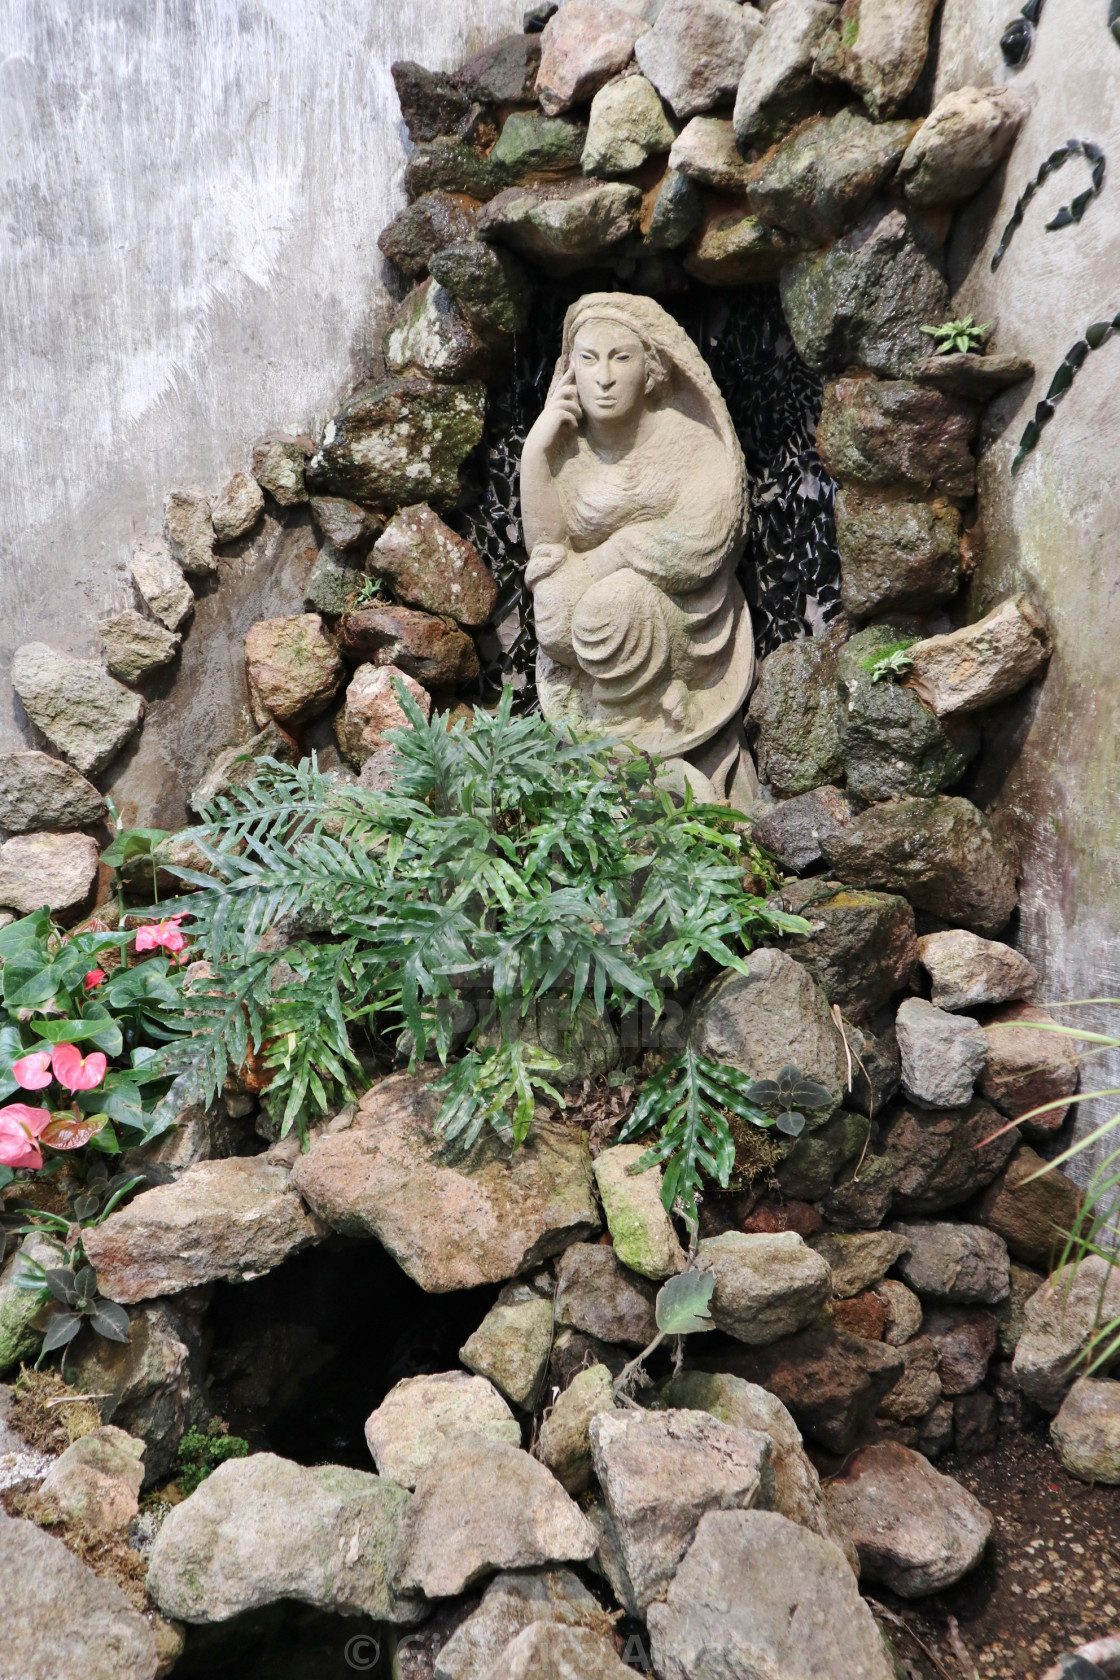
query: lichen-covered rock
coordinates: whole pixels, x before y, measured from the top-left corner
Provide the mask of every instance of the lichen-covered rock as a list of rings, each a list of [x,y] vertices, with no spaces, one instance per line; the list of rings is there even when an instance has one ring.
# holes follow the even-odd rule
[[[504,1288],[493,1306],[459,1352],[460,1359],[468,1369],[490,1380],[513,1404],[531,1408],[538,1393],[551,1348],[553,1331],[553,1305],[550,1296],[542,1296],[525,1284],[511,1284]]]
[[[411,140],[415,143],[434,139],[438,135],[454,132],[468,112],[471,100],[453,78],[440,72],[433,72],[412,61],[398,61],[391,64],[390,69],[403,119]]]
[[[485,335],[514,334],[524,330],[531,307],[532,289],[526,269],[511,252],[474,240],[465,240],[437,250],[429,260],[430,273],[440,286],[457,300],[468,320]]]
[[[490,199],[507,184],[504,172],[492,164],[488,155],[466,140],[453,136],[439,136],[435,140],[418,144],[410,154],[405,167],[404,184],[406,195],[413,201],[437,191],[468,196],[476,201]]]
[[[827,1486],[826,1497],[833,1516],[847,1528],[858,1548],[863,1579],[883,1582],[903,1598],[919,1598],[951,1586],[978,1564],[992,1531],[993,1517],[972,1494],[953,1479],[936,1471],[924,1456],[892,1441],[863,1448]]]
[[[895,207],[870,208],[855,230],[836,241],[827,251],[792,262],[781,273],[782,306],[799,355],[814,372],[833,375],[851,365],[865,367],[886,378],[899,378],[927,354],[928,342],[919,331],[922,324],[943,319],[948,307],[948,287],[920,229]]]
[[[460,242],[473,240],[477,221],[476,207],[463,202],[460,195],[438,190],[422,195],[398,214],[378,236],[378,245],[383,255],[396,265],[408,280],[416,280],[424,274],[433,255]]]
[[[1038,972],[1025,956],[1001,942],[983,939],[962,929],[948,929],[923,936],[918,942],[919,960],[931,979],[931,1001],[938,1008],[951,1011],[971,1009],[982,1005],[1029,999],[1035,994],[1039,983]]]
[[[252,473],[258,484],[283,507],[294,506],[309,500],[305,476],[305,464],[314,447],[309,439],[282,434],[271,434],[257,440],[252,447]]]
[[[1028,1124],[1029,1129],[1044,1136],[1059,1130],[1070,1106],[1062,1100],[1076,1092],[1080,1076],[1078,1041],[1048,1028],[1072,1023],[1058,1021],[1041,1007],[1023,1002],[1002,1005],[988,1017],[989,1056],[979,1082],[981,1093],[1009,1118],[1019,1118],[1042,1104],[1051,1103],[1058,1105]]]
[[[250,704],[259,729],[265,728],[271,717],[287,725],[302,723],[325,709],[339,689],[344,675],[343,664],[317,613],[257,621],[245,634],[244,641]]]
[[[742,195],[748,190],[749,167],[738,149],[733,125],[729,119],[715,116],[696,116],[689,121],[675,140],[669,155],[669,167],[682,173],[699,184],[722,192]]]
[[[648,1280],[630,1272],[619,1262],[612,1247],[581,1242],[566,1249],[557,1266],[556,1324],[581,1330],[604,1341],[639,1348],[648,1344],[657,1332],[654,1310],[655,1289]]]
[[[890,1158],[879,1153],[866,1153],[861,1161],[844,1170],[822,1201],[820,1211],[832,1226],[844,1230],[873,1229],[882,1224],[893,1202],[894,1165]]]
[[[96,1393],[103,1423],[115,1425],[146,1444],[143,1469],[146,1486],[163,1481],[178,1465],[177,1446],[186,1428],[202,1410],[199,1374],[201,1348],[196,1317],[178,1302],[159,1302],[138,1308],[131,1313],[128,1343],[116,1343],[86,1330],[71,1345],[67,1360],[67,1378],[80,1392]]]
[[[634,75],[610,82],[597,93],[593,100],[581,164],[584,175],[608,178],[638,169],[648,158],[667,152],[676,136],[676,129],[665,113],[656,89],[646,77]]]
[[[748,714],[748,728],[757,738],[756,752],[759,775],[780,796],[798,795],[838,780],[843,770],[839,730],[839,705],[835,682],[838,647],[831,638],[807,638],[784,642],[762,662]]]
[[[996,1181],[989,1185],[981,1201],[978,1214],[980,1222],[1003,1237],[1013,1258],[1046,1273],[1059,1257],[1084,1201],[1083,1190],[1058,1168],[1052,1167],[1029,1147],[1023,1146]]]
[[[440,617],[401,606],[387,605],[354,608],[345,615],[338,630],[340,645],[349,659],[402,670],[429,689],[452,688],[477,676],[480,668],[472,639],[462,630]]]
[[[391,373],[399,374],[412,370],[442,383],[487,376],[493,365],[493,347],[482,339],[455,298],[431,278],[416,287],[402,302],[386,333],[385,344],[386,366]]]
[[[810,244],[821,244],[842,234],[897,167],[912,133],[912,125],[905,122],[873,124],[855,107],[846,107],[832,117],[814,117],[797,127],[753,165],[749,192],[752,209],[763,221],[783,229]]]
[[[873,625],[859,632],[841,649],[837,665],[840,739],[847,785],[853,796],[870,803],[910,795],[929,796],[956,783],[979,748],[979,732],[966,726],[946,728],[910,687],[873,677],[878,659],[899,646],[898,632],[888,625]]]
[[[596,262],[637,227],[642,195],[636,185],[587,179],[510,188],[498,194],[479,214],[479,234],[513,249],[556,272],[567,273]]]
[[[0,1271],[0,1377],[7,1375],[25,1361],[33,1361],[39,1351],[44,1332],[34,1325],[42,1304],[38,1291],[24,1285],[23,1281],[37,1275],[25,1262],[32,1261],[44,1268],[56,1267],[63,1263],[60,1247],[39,1233],[27,1235]]]
[[[979,406],[986,404],[1007,387],[1033,377],[1035,370],[1033,362],[1026,358],[1009,354],[953,352],[948,354],[931,356],[918,363],[913,370],[913,376],[918,382]]]
[[[712,1060],[727,1062],[755,1079],[775,1079],[786,1065],[795,1064],[803,1075],[823,1085],[830,1094],[831,1108],[822,1108],[807,1117],[809,1128],[822,1126],[841,1101],[847,1081],[847,1064],[842,1037],[831,1015],[827,1001],[807,970],[786,953],[771,949],[758,949],[745,958],[748,974],[727,971],[710,984],[694,1002],[689,1036],[696,1051]]]
[[[355,559],[349,558],[344,551],[337,551],[328,542],[318,553],[304,587],[304,604],[309,610],[331,617],[337,617],[346,611],[351,600],[364,580]]]
[[[965,501],[975,493],[975,463],[969,446],[977,431],[977,416],[969,405],[933,389],[904,380],[882,380],[860,377],[840,379],[826,385],[817,435],[817,447],[830,474],[841,483],[870,490],[896,488],[924,494],[932,492],[954,501]]]
[[[485,403],[485,388],[477,382],[456,387],[410,375],[385,381],[356,394],[327,425],[319,448],[307,464],[307,480],[315,494],[335,495],[375,504],[410,505],[422,500],[439,510],[453,505],[459,492],[459,466],[481,438]]]
[[[789,1410],[802,1432],[832,1453],[845,1454],[868,1426],[884,1394],[892,1388],[904,1371],[901,1351],[842,1330],[814,1327],[765,1347],[745,1348],[720,1356],[724,1367],[774,1393]]]
[[[811,1238],[812,1247],[826,1260],[830,1268],[833,1294],[839,1299],[852,1298],[878,1282],[907,1249],[907,1240],[896,1231],[873,1231],[851,1233],[823,1232]]]
[[[399,697],[397,685],[401,685],[428,718],[431,710],[431,697],[425,689],[403,670],[391,664],[379,666],[367,663],[358,667],[346,691],[344,705],[335,722],[336,737],[342,751],[349,761],[359,767],[388,745],[389,731],[410,726]]]
[[[988,1057],[988,1039],[973,1017],[947,1013],[922,998],[907,998],[899,1007],[895,1023],[901,1058],[901,1081],[904,1094],[921,1106],[939,1110],[965,1107],[972,1099],[974,1083]]]
[[[997,1176],[1019,1142],[1012,1131],[993,1139],[1002,1126],[1001,1117],[988,1103],[978,1099],[961,1108],[939,1110],[901,1104],[884,1117],[882,1147],[894,1162],[896,1210],[903,1214],[929,1215],[963,1203]]]
[[[241,471],[234,474],[210,505],[210,515],[215,537],[219,543],[232,542],[245,535],[253,528],[265,508],[264,497],[258,481],[248,473]]]
[[[827,1261],[794,1232],[748,1234],[734,1231],[700,1241],[699,1264],[714,1273],[715,1285],[709,1310],[718,1328],[749,1345],[768,1344],[804,1328],[818,1318],[830,1295],[831,1275]]]
[[[586,125],[569,117],[543,116],[537,111],[515,111],[507,117],[498,140],[490,154],[491,163],[501,166],[511,184],[548,174],[567,174],[579,165],[588,133]]]
[[[222,1622],[245,1611],[286,1598],[332,1611],[396,1621],[420,1619],[412,1607],[398,1605],[388,1583],[390,1559],[409,1496],[404,1490],[369,1473],[329,1464],[308,1468],[267,1452],[221,1464],[188,1499],[173,1508],[160,1530],[151,1553],[147,1582],[149,1593],[165,1615],[193,1624]]]
[[[1103,1257],[1092,1255],[1061,1268],[1026,1302],[1023,1313],[1023,1327],[1014,1356],[1011,1374],[1023,1393],[1046,1411],[1056,1412],[1073,1381],[1078,1377],[1093,1338],[1098,1329],[1120,1317],[1120,1270]]]
[[[542,49],[540,34],[519,33],[504,36],[488,44],[463,64],[455,78],[473,101],[496,106],[532,103],[536,96],[535,84],[540,64]]]
[[[599,1013],[591,999],[584,998],[573,1017],[569,1003],[562,998],[546,996],[530,1004],[522,1015],[512,1011],[500,1025],[496,1019],[481,1030],[474,1042],[478,1048],[496,1047],[503,1036],[507,1042],[518,1041],[533,1049],[541,1049],[557,1058],[559,1065],[549,1071],[552,1084],[562,1087],[605,1074],[617,1065],[620,1049],[618,1036],[608,1017]]]
[[[1109,1485],[1120,1483],[1120,1382],[1101,1379],[1080,1378],[1071,1388],[1050,1428],[1050,1434],[1064,1469],[1081,1480]]]
[[[164,504],[164,534],[172,559],[187,576],[212,577],[218,570],[217,560],[213,553],[214,534],[208,501],[199,494],[175,491],[167,495]]]
[[[1026,98],[1011,87],[965,87],[944,95],[909,143],[900,165],[899,176],[909,203],[921,208],[957,203],[976,192],[999,164],[1011,146],[1030,108]]]
[[[92,776],[104,769],[140,724],[144,711],[144,701],[112,678],[97,665],[62,654],[41,643],[26,643],[17,648],[12,660],[11,681],[30,720],[52,746],[83,775]]]
[[[915,907],[988,937],[1002,931],[1017,903],[1016,864],[1004,845],[997,839],[984,815],[966,799],[941,795],[933,798],[908,798],[868,808],[847,827],[822,836],[822,851],[838,875],[847,882],[901,892]]]
[[[519,1448],[480,1436],[465,1435],[451,1442],[423,1471],[401,1524],[395,1555],[394,1584],[402,1594],[423,1594],[427,1599],[453,1597],[495,1570],[533,1568],[549,1563],[587,1560],[595,1550],[596,1539],[586,1518],[547,1469]]]
[[[896,1224],[891,1228],[906,1241],[907,1249],[897,1263],[901,1278],[920,1296],[964,1304],[994,1304],[1006,1298],[1009,1292],[1009,1259],[1006,1244],[996,1233],[971,1224],[905,1222]]]
[[[484,1135],[465,1155],[449,1160],[434,1127],[442,1099],[431,1088],[431,1076],[395,1075],[378,1083],[363,1097],[353,1126],[336,1134],[321,1134],[292,1170],[296,1185],[316,1213],[334,1229],[353,1237],[375,1236],[422,1289],[436,1293],[507,1280],[599,1230],[582,1133],[548,1120],[536,1123],[528,1140],[513,1153],[493,1134]]]
[[[106,1534],[125,1529],[139,1511],[138,1498],[143,1480],[144,1443],[116,1426],[103,1426],[72,1443],[54,1462],[39,1489],[39,1495],[66,1521],[74,1523],[91,1533]]]
[[[65,831],[100,823],[106,815],[105,801],[94,786],[70,766],[39,751],[15,751],[0,754],[0,827],[12,834],[46,830]]]
[[[846,1162],[859,1154],[868,1136],[867,1120],[862,1115],[843,1108],[818,1130],[804,1132],[788,1149],[784,1158],[775,1169],[775,1175],[785,1197],[807,1201],[817,1201],[824,1196]]]
[[[961,516],[959,510],[943,499],[930,502],[876,498],[850,489],[840,489],[835,504],[837,542],[842,564],[841,592],[845,611],[854,618],[867,618],[892,609],[927,609],[949,600],[957,593],[961,572],[960,536]]]
[[[734,0],[667,0],[658,11],[652,29],[638,39],[634,52],[639,66],[679,120],[683,121],[734,99],[749,51],[762,31],[762,16],[753,6],[736,4]]]
[[[489,1583],[478,1607],[460,1621],[449,1639],[442,1643],[435,1658],[435,1680],[488,1680],[494,1665],[527,1630],[541,1623],[551,1630],[578,1630],[605,1637],[611,1626],[608,1615],[572,1570],[559,1568],[533,1572],[520,1570],[500,1573]],[[412,1680],[410,1670],[402,1671],[401,1680]],[[591,1678],[597,1680],[600,1669],[590,1669]],[[574,1680],[585,1672],[576,1666]],[[566,1676],[571,1672],[561,1667],[558,1671]]]
[[[705,1513],[713,1509],[747,1509],[755,1503],[765,1486],[772,1486],[771,1439],[757,1430],[733,1428],[704,1412],[677,1410],[645,1413],[632,1410],[597,1414],[590,1426],[593,1461],[637,1605],[643,1610],[667,1588]]]
[[[613,1378],[608,1366],[597,1364],[577,1372],[570,1383],[560,1394],[541,1424],[539,1440],[540,1458],[570,1494],[577,1495],[589,1488],[592,1474],[592,1461],[589,1429],[593,1417],[614,1409]]]
[[[370,564],[391,581],[394,593],[402,603],[433,613],[449,615],[464,625],[477,626],[487,622],[499,593],[497,582],[470,543],[456,534],[425,503],[401,509],[390,521],[373,548]]]
[[[549,19],[542,34],[540,66],[536,80],[536,94],[545,113],[552,116],[592,97],[611,77],[626,67],[632,57],[636,40],[650,27],[633,12],[608,0],[570,0]]]
[[[682,1270],[686,1259],[675,1230],[661,1200],[662,1173],[658,1166],[636,1173],[631,1171],[646,1152],[644,1145],[618,1145],[602,1150],[594,1164],[594,1173],[616,1257],[622,1265],[644,1277],[659,1281]]]
[[[939,718],[974,713],[1010,696],[1034,678],[1050,656],[1052,641],[1043,615],[1027,595],[1020,594],[1000,604],[979,621],[952,632],[913,643],[907,651],[913,663],[907,682]]]
[[[95,840],[85,834],[40,832],[16,834],[0,845],[0,905],[26,916],[46,904],[55,915],[65,920],[81,909],[90,897],[97,877],[99,849]]]
[[[707,213],[694,247],[683,261],[686,272],[707,285],[730,286],[776,279],[783,266],[802,249],[800,243],[778,229],[770,227],[752,214],[717,204]],[[692,224],[700,220],[700,206]]]
[[[778,0],[764,13],[764,29],[748,54],[736,96],[733,120],[737,137],[743,150],[772,140],[801,118],[809,116],[817,107],[820,95],[812,80],[812,64],[824,35],[836,17],[835,7],[824,0]]]
[[[908,902],[897,895],[858,890],[811,878],[785,887],[782,902],[813,925],[812,934],[790,936],[787,952],[808,969],[830,1003],[839,1006],[847,1020],[858,1024],[868,1022],[893,995],[907,987],[917,959],[914,914]],[[754,837],[762,840],[757,826]]]
[[[521,1447],[521,1429],[505,1401],[485,1378],[456,1370],[402,1379],[394,1386],[365,1422],[365,1439],[381,1477],[404,1488],[413,1489],[430,1463],[459,1436],[479,1436]]]
[[[130,566],[133,581],[142,599],[159,621],[172,631],[180,630],[194,609],[194,595],[182,572],[172,559],[165,543],[149,540],[135,545]]]
[[[129,608],[100,624],[100,632],[107,668],[113,676],[128,684],[136,684],[153,671],[170,663],[176,656],[181,640],[179,636],[133,609]]]
[[[262,1156],[199,1162],[174,1183],[144,1191],[98,1226],[89,1228],[85,1246],[90,1263],[96,1269],[101,1292],[114,1301],[129,1303],[175,1293],[220,1278],[239,1281],[258,1276],[320,1239],[322,1230],[300,1201],[286,1168]]]
[[[930,27],[938,0],[846,0],[822,43],[814,64],[814,75],[824,81],[841,81],[862,96],[869,111],[878,120],[898,111],[915,87],[927,58]]]
[[[857,813],[858,808],[849,795],[840,789],[826,785],[808,792],[770,804],[757,806],[752,814],[754,839],[775,857],[788,870],[801,875],[824,861],[820,843],[821,834],[833,828],[846,826]]]

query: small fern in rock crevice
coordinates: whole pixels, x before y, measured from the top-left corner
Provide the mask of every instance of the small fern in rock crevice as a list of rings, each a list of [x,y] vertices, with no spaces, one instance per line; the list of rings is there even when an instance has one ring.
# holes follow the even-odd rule
[[[300,1131],[363,1086],[362,1053],[379,1052],[407,1028],[415,1067],[431,1043],[441,1061],[466,1048],[444,1085],[443,1126],[469,1142],[487,1122],[515,1142],[525,1135],[537,1091],[549,1094],[552,1057],[510,1052],[511,1030],[536,999],[562,997],[573,1015],[585,999],[601,1014],[647,1004],[654,1012],[701,960],[736,969],[757,938],[809,928],[803,919],[769,907],[749,886],[773,884],[772,870],[727,807],[679,805],[654,785],[655,763],[554,728],[538,715],[514,718],[508,689],[494,714],[476,709],[471,727],[442,715],[427,721],[406,692],[399,695],[411,727],[393,733],[398,768],[391,793],[340,782],[307,760],[294,768],[267,761],[255,784],[216,799],[190,834],[209,871],[174,870],[193,889],[162,910],[189,916],[192,953],[207,965],[181,1000],[182,1037],[167,1045],[161,1066],[178,1076],[173,1100],[213,1098],[231,1068],[264,1065],[268,1104],[282,1131]],[[498,1055],[474,1043],[496,1019],[502,1028]]]

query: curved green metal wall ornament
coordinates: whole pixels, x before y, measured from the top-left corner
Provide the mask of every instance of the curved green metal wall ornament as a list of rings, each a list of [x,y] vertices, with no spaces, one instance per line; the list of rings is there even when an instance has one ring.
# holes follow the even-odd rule
[[[1012,69],[1021,68],[1029,58],[1033,43],[1034,31],[1039,21],[1043,0],[1027,0],[1020,13],[1005,29],[1000,40],[1001,51],[1005,62]]]
[[[1013,475],[1017,473],[1026,457],[1034,450],[1040,440],[1042,432],[1052,419],[1057,405],[1070,389],[1088,354],[1098,349],[1114,336],[1120,334],[1120,312],[1111,319],[1094,323],[1067,353],[1055,374],[1044,399],[1036,405],[1034,416],[1024,429],[1011,469]]]
[[[1053,151],[1044,161],[1034,178],[1020,194],[991,261],[992,273],[998,268],[1016,231],[1022,223],[1026,209],[1042,184],[1071,158],[1084,157],[1091,166],[1091,182],[1089,187],[1060,208],[1046,225],[1047,231],[1053,231],[1080,222],[1090,203],[1102,191],[1106,167],[1105,155],[1099,146],[1090,141],[1071,139]],[[1120,0],[1113,0],[1114,5],[1120,6]]]

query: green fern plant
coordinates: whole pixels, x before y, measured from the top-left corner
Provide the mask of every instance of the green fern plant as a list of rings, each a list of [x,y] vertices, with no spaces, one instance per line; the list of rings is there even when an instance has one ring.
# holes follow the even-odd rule
[[[982,325],[975,324],[973,315],[969,314],[962,318],[947,321],[937,326],[923,324],[919,330],[933,339],[933,347],[936,355],[947,355],[957,353],[980,353],[995,323],[990,322]]]

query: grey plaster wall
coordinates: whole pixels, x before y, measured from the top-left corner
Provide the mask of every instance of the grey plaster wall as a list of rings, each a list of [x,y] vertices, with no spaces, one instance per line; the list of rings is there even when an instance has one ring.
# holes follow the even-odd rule
[[[12,649],[33,638],[84,656],[97,654],[97,616],[127,601],[126,567],[133,540],[160,529],[162,494],[178,486],[214,490],[247,461],[247,445],[265,430],[316,428],[347,389],[375,368],[387,296],[376,237],[403,202],[400,179],[407,147],[388,67],[395,58],[451,67],[490,39],[521,26],[519,0],[96,0],[8,0],[0,10],[0,314],[4,322],[0,435],[0,745],[27,741],[27,725],[6,681]],[[177,820],[174,783],[233,734],[245,696],[239,634],[261,612],[299,611],[307,544],[273,525],[226,566],[220,588],[200,602],[174,697],[157,698],[137,747],[112,773],[120,798],[148,820]]]

